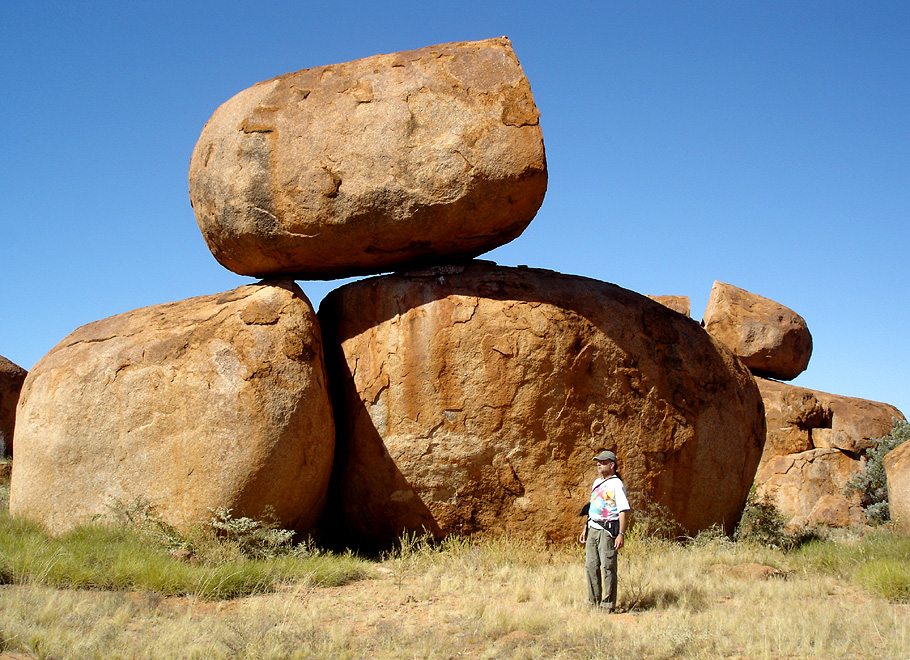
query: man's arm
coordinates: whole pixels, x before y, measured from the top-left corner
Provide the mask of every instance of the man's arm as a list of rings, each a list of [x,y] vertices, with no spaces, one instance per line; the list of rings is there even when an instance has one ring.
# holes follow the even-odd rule
[[[579,536],[579,543],[584,544],[586,543],[587,532],[588,528],[588,523],[589,517],[585,516],[583,528]]]
[[[622,548],[624,544],[624,537],[628,522],[628,511],[621,511],[619,514],[619,530],[614,542],[615,549],[618,550]]]

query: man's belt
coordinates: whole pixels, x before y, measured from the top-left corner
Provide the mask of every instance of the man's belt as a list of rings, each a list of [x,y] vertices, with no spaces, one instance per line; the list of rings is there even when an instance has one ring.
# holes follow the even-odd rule
[[[606,531],[612,536],[617,536],[619,532],[619,519],[615,520],[592,520],[595,524]]]

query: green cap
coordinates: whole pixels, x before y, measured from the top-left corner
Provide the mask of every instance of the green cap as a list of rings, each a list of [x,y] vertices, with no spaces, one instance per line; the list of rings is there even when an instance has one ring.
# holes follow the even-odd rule
[[[605,450],[601,452],[593,458],[593,460],[600,461],[605,461],[609,460],[617,463],[617,457],[613,452]]]

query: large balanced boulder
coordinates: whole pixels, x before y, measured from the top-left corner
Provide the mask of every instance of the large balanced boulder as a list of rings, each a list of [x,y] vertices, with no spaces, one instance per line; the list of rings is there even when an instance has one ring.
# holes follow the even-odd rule
[[[272,513],[281,525],[302,530],[314,526],[324,504],[334,449],[334,429],[323,364],[320,330],[310,303],[294,283],[253,284],[223,293],[140,309],[83,326],[70,334],[34,366],[25,382],[20,401],[10,503],[11,513],[34,519],[56,534],[110,512],[112,507],[146,504],[167,523],[183,526],[211,519],[211,509],[225,507],[239,516],[263,517]]]
[[[497,533],[564,540],[578,534],[578,512],[596,475],[592,458],[602,447],[616,451],[635,510],[652,501],[664,505],[685,531],[692,533],[716,522],[730,528],[737,522],[753,479],[765,434],[761,399],[752,376],[733,355],[692,320],[638,294],[608,283],[546,271],[476,262],[363,280],[336,289],[319,306],[331,375],[340,377],[335,402],[338,433],[335,484],[331,494],[348,537],[362,544],[387,545],[404,532],[480,534]]]
[[[0,355],[0,457],[12,456],[16,409],[21,389],[27,374],[26,370],[20,367],[4,357]]]
[[[254,85],[220,106],[203,129],[190,162],[190,196],[201,231],[215,258],[229,270],[245,275],[325,279],[385,271],[405,265],[478,255],[518,237],[541,206],[548,180],[539,116],[528,82],[507,38],[482,41],[448,44],[297,71]]]
[[[806,369],[812,352],[812,339],[805,320],[792,310],[778,303],[725,283],[714,282],[703,320],[705,329],[713,336],[730,348],[755,375],[792,380]]]
[[[891,518],[903,533],[910,535],[910,442],[904,442],[886,454],[883,459],[883,465],[886,473],[889,511]]]

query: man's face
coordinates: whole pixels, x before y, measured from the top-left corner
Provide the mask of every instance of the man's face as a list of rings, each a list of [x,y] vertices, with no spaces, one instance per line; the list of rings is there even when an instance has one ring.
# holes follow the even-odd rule
[[[610,460],[598,460],[597,465],[598,473],[603,477],[607,477],[613,475],[615,471],[615,463]]]

